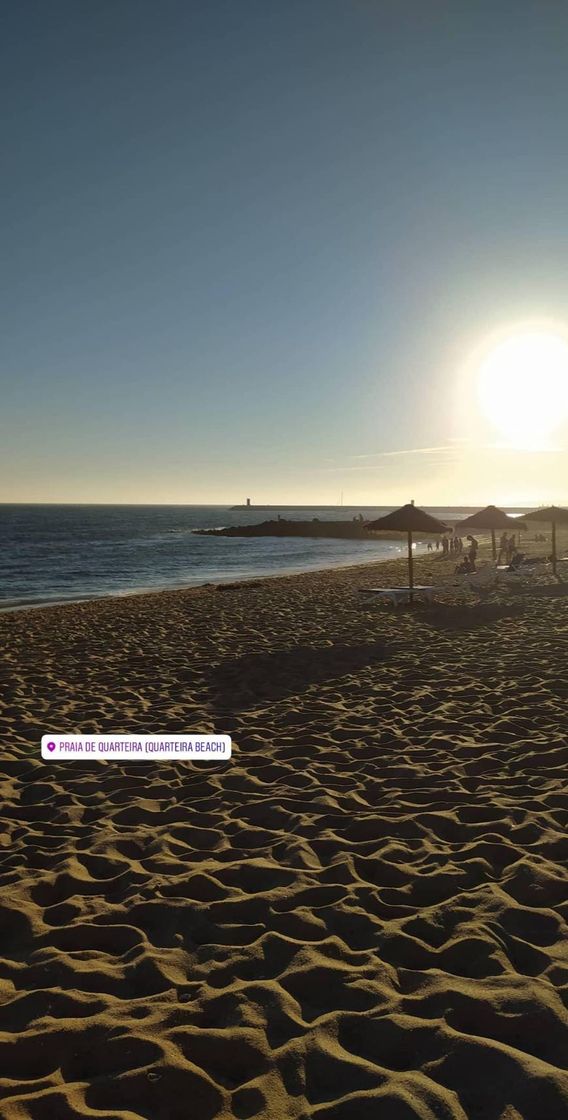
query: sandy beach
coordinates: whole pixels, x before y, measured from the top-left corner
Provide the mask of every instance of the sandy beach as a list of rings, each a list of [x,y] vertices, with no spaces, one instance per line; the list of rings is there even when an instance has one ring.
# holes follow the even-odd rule
[[[568,1114],[567,789],[568,587],[544,582],[528,590],[507,588],[476,604],[441,603],[396,610],[360,596],[360,587],[405,582],[405,563],[394,563],[38,609],[0,615],[3,833],[1,862],[0,983],[0,1116],[6,1120],[213,1120],[558,1120]],[[39,757],[39,738],[45,731],[220,732],[234,737],[230,763],[45,763]],[[425,583],[453,570],[454,562],[429,555],[416,561],[416,579]]]

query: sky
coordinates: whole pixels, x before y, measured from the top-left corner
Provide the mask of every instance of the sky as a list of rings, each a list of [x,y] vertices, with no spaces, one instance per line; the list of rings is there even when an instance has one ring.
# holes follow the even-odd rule
[[[3,6],[0,30],[2,201],[0,412],[0,501],[48,502],[298,502],[386,505],[414,499],[418,505],[568,503],[568,416],[529,447],[515,445],[479,410],[475,367],[489,340],[542,322],[561,332],[568,328],[568,7],[560,0],[196,0],[20,0]]]

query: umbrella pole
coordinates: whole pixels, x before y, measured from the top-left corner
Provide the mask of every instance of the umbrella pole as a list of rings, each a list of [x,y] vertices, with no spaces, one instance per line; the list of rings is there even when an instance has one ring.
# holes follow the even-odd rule
[[[409,601],[412,605],[414,599],[413,592],[413,566],[412,543],[412,533],[409,529],[408,534],[408,557],[409,579]]]
[[[557,565],[556,542],[556,523],[554,520],[552,523],[552,538],[551,542],[552,546],[552,561],[553,573],[556,578],[557,574]]]
[[[495,531],[493,528],[491,531],[492,546],[492,550],[493,560],[496,560],[496,546]]]

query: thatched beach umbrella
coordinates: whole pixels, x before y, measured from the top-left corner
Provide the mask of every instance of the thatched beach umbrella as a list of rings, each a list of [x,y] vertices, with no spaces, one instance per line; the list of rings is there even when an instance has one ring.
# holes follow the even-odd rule
[[[553,573],[557,575],[556,529],[557,524],[568,526],[568,510],[561,507],[552,506],[547,508],[539,509],[523,516],[528,521],[544,522],[552,525],[552,540],[551,544]]]
[[[448,526],[416,506],[412,502],[372,522],[367,523],[366,528],[371,530],[384,531],[406,532],[408,541],[409,597],[411,603],[413,600],[412,589],[414,585],[413,578],[412,533],[440,534],[448,531]]]
[[[522,521],[518,518],[513,518],[494,505],[490,505],[457,523],[455,531],[472,530],[491,531],[493,559],[496,559],[497,553],[496,547],[495,532],[510,528],[517,531],[525,527]]]

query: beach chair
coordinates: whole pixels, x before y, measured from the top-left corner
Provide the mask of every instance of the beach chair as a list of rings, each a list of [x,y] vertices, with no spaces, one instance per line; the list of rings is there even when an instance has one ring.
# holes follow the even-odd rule
[[[434,589],[436,594],[451,593],[453,597],[467,598],[474,594],[480,597],[480,592],[491,589],[496,583],[497,576],[494,565],[488,564],[474,572],[466,573],[457,573],[446,583]]]
[[[549,574],[551,570],[551,565],[549,561],[544,561],[538,564],[522,565],[511,571],[508,566],[501,566],[497,569],[498,579],[501,584],[517,585],[521,584],[530,583],[538,576]]]
[[[434,586],[424,585],[417,585],[412,588],[408,587],[376,588],[359,588],[360,593],[375,595],[387,601],[391,602],[394,608],[409,602],[411,591],[414,598],[421,597],[430,600],[438,589]]]
[[[552,571],[552,562],[545,560],[538,564],[530,565],[523,565],[521,570],[531,573],[534,576],[540,576],[550,574]]]
[[[498,582],[495,564],[488,563],[473,573],[456,574],[446,583],[439,585],[417,585],[412,589],[413,595],[431,601],[438,595],[446,593],[469,595],[474,594],[480,595],[485,590],[489,590]],[[407,587],[395,587],[391,588],[363,588],[359,591],[364,594],[374,594],[390,602],[396,607],[408,602],[411,588]]]

